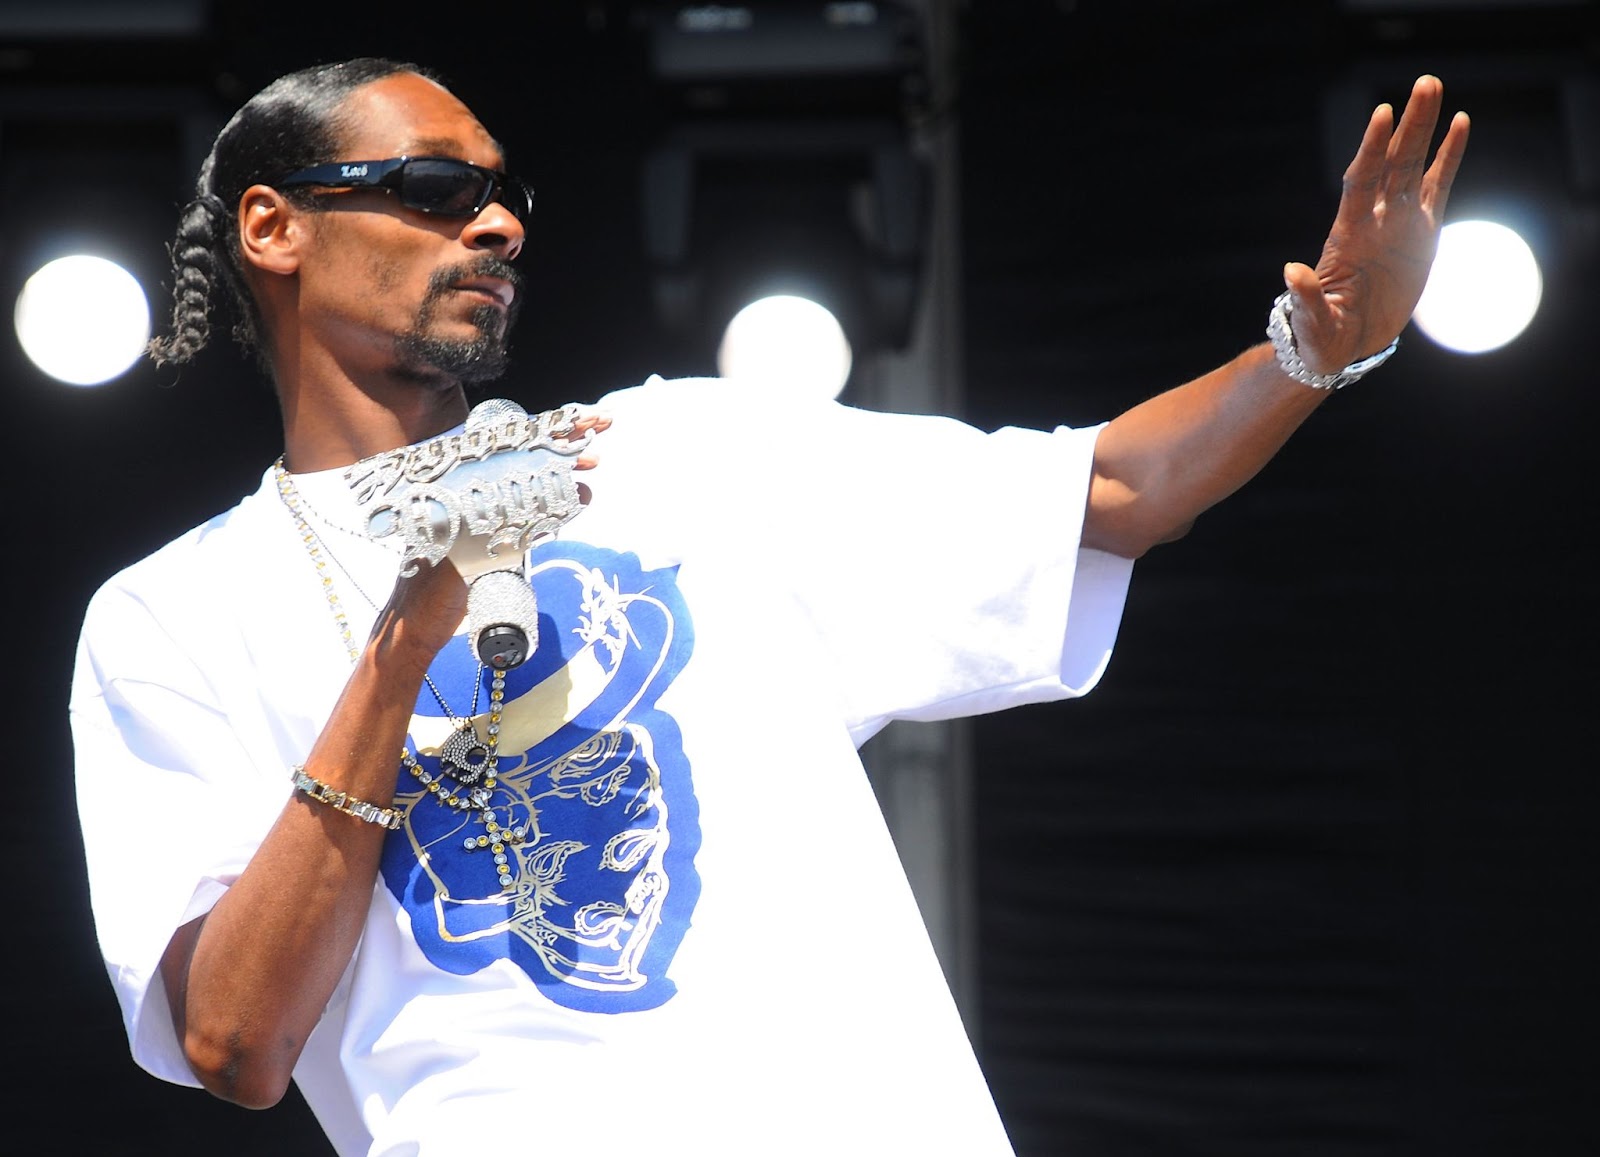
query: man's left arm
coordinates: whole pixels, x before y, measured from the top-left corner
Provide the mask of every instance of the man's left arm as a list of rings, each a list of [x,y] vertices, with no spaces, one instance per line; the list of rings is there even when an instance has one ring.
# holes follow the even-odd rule
[[[1430,166],[1428,153],[1443,101],[1443,85],[1432,75],[1418,78],[1397,127],[1389,104],[1375,109],[1355,157],[1345,173],[1340,205],[1316,268],[1292,262],[1284,270],[1295,353],[1312,374],[1331,374],[1386,349],[1408,322],[1426,283],[1450,190],[1466,146],[1470,122],[1463,112],[1454,116]],[[1332,392],[1296,381],[1282,367],[1271,343],[1261,343],[1218,369],[1139,404],[1107,424],[1098,437],[1083,536],[1084,545],[1135,558],[1156,544],[1182,536],[1198,515],[1239,488],[1265,465],[1289,437]]]

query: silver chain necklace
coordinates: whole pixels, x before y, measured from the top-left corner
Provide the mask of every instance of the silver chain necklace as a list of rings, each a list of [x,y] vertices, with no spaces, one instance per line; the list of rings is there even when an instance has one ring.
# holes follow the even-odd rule
[[[438,754],[441,772],[437,776],[425,770],[406,742],[401,745],[400,763],[441,806],[474,815],[484,825],[482,834],[465,836],[463,846],[466,851],[491,850],[502,887],[508,889],[514,884],[508,847],[522,844],[528,836],[528,826],[502,827],[490,801],[497,785],[498,747],[504,702],[504,671],[492,669],[486,738],[480,737],[472,717],[477,714],[484,664],[478,664],[472,709],[467,717],[456,716],[428,673],[423,678],[454,726]],[[318,514],[297,490],[280,456],[272,467],[278,492],[318,573],[330,611],[353,666],[359,659],[360,651],[327,565],[330,560],[363,598],[376,610],[377,604],[355,580],[348,568],[332,553],[305,517],[308,512],[332,527],[358,534]]]
[[[368,542],[374,541],[362,531],[345,526],[323,515],[294,484],[285,470],[279,480],[280,494],[293,512],[296,504],[302,514],[308,514],[327,527]],[[480,661],[475,675],[473,701],[466,718],[456,715],[428,672],[422,675],[436,700],[458,730],[472,726],[468,721],[478,713],[485,664]],[[323,555],[337,566],[347,582],[376,613],[380,606],[338,557],[319,540],[318,544]],[[333,594],[333,589],[330,584],[326,589]],[[278,469],[282,471],[281,458]]]

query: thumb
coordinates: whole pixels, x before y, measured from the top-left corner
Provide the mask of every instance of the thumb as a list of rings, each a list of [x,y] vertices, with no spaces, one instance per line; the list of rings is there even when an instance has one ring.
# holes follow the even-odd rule
[[[1320,281],[1314,269],[1304,263],[1290,262],[1283,267],[1283,277],[1285,286],[1295,297],[1295,306],[1307,311],[1320,314],[1324,307],[1324,297]]]

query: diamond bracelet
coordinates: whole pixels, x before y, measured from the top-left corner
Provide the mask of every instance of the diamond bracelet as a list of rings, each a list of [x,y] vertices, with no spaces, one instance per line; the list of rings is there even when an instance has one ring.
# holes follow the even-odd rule
[[[354,797],[310,776],[301,764],[291,768],[291,779],[295,788],[317,802],[326,804],[337,810],[366,822],[377,824],[389,830],[398,830],[402,821],[401,813],[392,807],[382,808]]]
[[[1269,314],[1269,321],[1266,332],[1271,341],[1280,367],[1292,379],[1317,389],[1336,390],[1357,380],[1389,358],[1398,346],[1398,336],[1382,350],[1331,374],[1319,374],[1309,369],[1299,356],[1289,317],[1292,300],[1290,292],[1286,290],[1275,299]]]

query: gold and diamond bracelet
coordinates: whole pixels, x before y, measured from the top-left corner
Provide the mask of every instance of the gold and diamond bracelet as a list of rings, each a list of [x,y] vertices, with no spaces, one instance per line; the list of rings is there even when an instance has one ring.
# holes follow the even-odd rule
[[[317,802],[326,804],[339,811],[366,822],[377,824],[389,830],[398,830],[402,821],[401,813],[392,807],[381,808],[373,804],[356,798],[309,775],[300,764],[291,768],[291,778],[295,788]]]

